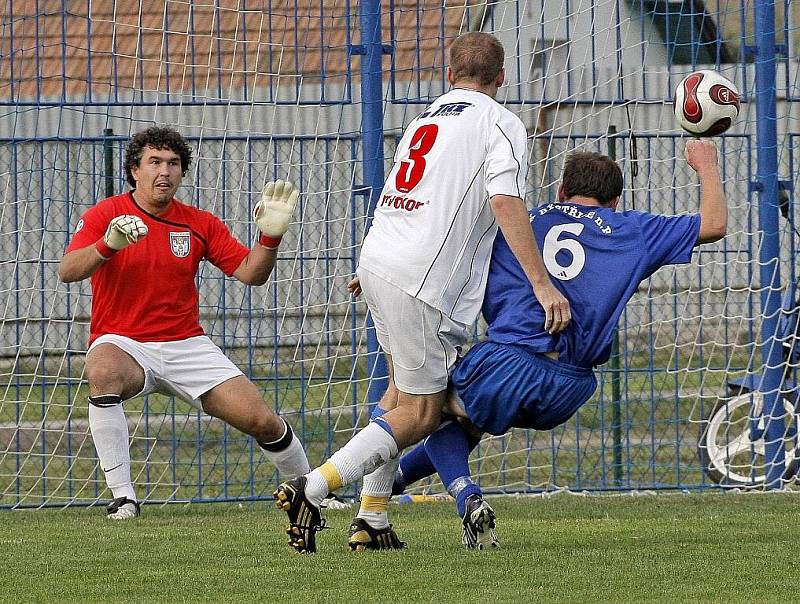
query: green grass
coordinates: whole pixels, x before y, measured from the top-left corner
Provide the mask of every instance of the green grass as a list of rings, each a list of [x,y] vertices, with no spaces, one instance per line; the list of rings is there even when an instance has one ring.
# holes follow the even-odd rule
[[[285,545],[284,516],[266,502],[250,505],[149,506],[138,521],[109,523],[98,509],[82,509],[3,512],[0,545],[4,561],[0,568],[0,599],[4,602],[269,602],[281,599],[293,602],[461,602],[465,601],[520,602],[785,602],[795,599],[792,576],[800,528],[796,521],[798,497],[787,494],[715,494],[689,495],[505,498],[493,499],[502,549],[489,552],[467,552],[459,545],[459,523],[450,503],[392,506],[393,521],[408,550],[351,554],[344,546],[351,511],[328,512],[330,528],[319,535],[319,554],[298,556]]]

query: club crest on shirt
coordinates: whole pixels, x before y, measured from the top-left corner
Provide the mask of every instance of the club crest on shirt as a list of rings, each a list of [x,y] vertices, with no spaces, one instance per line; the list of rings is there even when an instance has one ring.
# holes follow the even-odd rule
[[[190,247],[190,232],[170,232],[170,245],[172,253],[179,258],[187,257],[189,255]]]

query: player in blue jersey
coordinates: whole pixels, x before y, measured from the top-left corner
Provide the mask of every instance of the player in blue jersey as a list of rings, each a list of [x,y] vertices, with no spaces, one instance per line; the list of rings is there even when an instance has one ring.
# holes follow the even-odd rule
[[[592,368],[609,360],[614,329],[623,310],[641,282],[663,265],[689,263],[695,245],[717,241],[727,233],[727,210],[713,142],[707,139],[686,142],[686,159],[699,177],[701,188],[699,213],[676,216],[661,216],[638,211],[616,212],[623,185],[621,170],[610,158],[594,153],[571,153],[566,160],[558,202],[546,204],[530,212],[532,227],[547,268],[572,308],[572,324],[556,335],[542,329],[544,313],[531,294],[529,284],[501,233],[495,239],[482,311],[488,325],[487,340],[471,348],[452,373],[453,396],[449,399],[446,411],[457,419],[443,423],[438,430],[402,458],[393,491],[400,492],[408,485],[436,471],[455,500],[462,523],[462,543],[468,548],[496,547],[495,514],[469,476],[468,456],[484,432],[499,436],[513,427],[549,430],[567,421],[593,395],[597,384]]]

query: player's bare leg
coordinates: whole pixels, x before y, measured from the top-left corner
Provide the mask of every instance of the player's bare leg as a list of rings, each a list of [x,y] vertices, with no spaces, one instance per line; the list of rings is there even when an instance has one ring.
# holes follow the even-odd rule
[[[391,459],[371,473],[364,476],[361,494],[360,508],[357,517],[368,523],[372,528],[381,529],[388,527],[388,502],[391,495],[391,484],[387,489],[385,484],[387,477],[392,477],[395,470],[386,466],[394,466],[395,461],[399,463],[399,457]],[[395,408],[398,402],[399,392],[394,382],[391,355],[385,355],[389,374],[387,389],[374,409],[370,419],[373,421]]]
[[[122,401],[134,396],[142,390],[145,378],[144,371],[132,357],[113,344],[99,344],[88,353],[86,361],[86,374],[89,384],[89,425],[94,443],[107,484],[112,493],[113,500],[107,509],[109,519],[120,520],[135,518],[140,514],[140,507],[132,484],[128,426],[123,410]]]
[[[307,458],[300,442],[287,422],[266,405],[257,387],[243,375],[225,381],[204,394],[200,398],[205,412],[224,421],[233,427],[254,437],[269,458],[283,476],[294,477],[307,473],[310,469]]]
[[[389,425],[400,450],[416,443],[436,429],[441,421],[442,408],[446,398],[447,390],[431,394],[410,394],[399,391],[398,404],[396,408],[384,415],[384,419]]]

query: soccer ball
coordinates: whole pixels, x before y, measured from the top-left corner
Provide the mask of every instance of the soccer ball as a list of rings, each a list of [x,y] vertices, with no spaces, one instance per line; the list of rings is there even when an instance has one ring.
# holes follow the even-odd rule
[[[700,70],[689,74],[678,85],[674,95],[673,106],[675,116],[679,125],[688,132],[698,137],[707,137],[720,135],[728,129],[738,115],[740,103],[738,91],[732,82],[717,72],[710,70]]]

